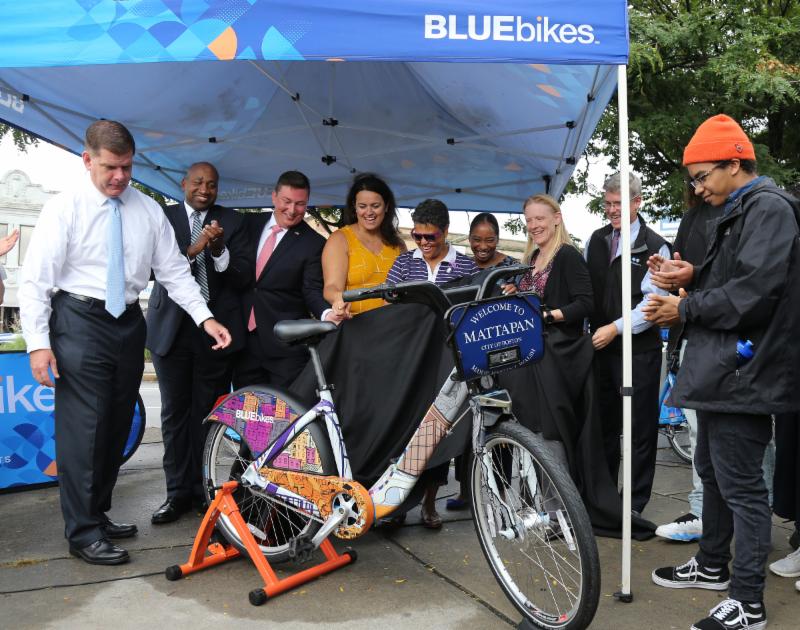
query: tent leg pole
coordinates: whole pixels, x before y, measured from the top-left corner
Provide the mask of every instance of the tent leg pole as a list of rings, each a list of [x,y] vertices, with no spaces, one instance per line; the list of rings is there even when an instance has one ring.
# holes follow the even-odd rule
[[[630,222],[626,220],[630,211],[628,106],[627,97],[627,69],[624,64],[617,67],[618,79],[617,93],[618,99],[618,114],[621,187],[620,191],[622,206],[621,210],[622,272],[623,353],[622,395],[623,411],[623,442],[622,446],[623,466],[622,563],[621,590],[614,595],[618,601],[629,603],[634,599],[631,590],[631,419],[632,387],[631,264]]]

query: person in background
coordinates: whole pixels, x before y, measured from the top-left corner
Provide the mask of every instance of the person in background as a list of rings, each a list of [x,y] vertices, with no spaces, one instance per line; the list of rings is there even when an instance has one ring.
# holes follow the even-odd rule
[[[40,384],[55,388],[55,438],[58,461],[59,491],[69,553],[91,564],[114,565],[129,561],[129,552],[109,541],[136,535],[137,525],[112,522],[108,513],[131,424],[143,370],[146,327],[138,299],[153,273],[179,306],[191,314],[193,322],[214,339],[214,350],[224,349],[232,343],[229,331],[212,317],[185,257],[179,253],[174,233],[159,204],[130,185],[135,145],[131,132],[118,122],[103,119],[88,126],[82,158],[89,176],[45,202],[28,246],[19,292],[21,320],[33,377]]]
[[[398,232],[396,207],[393,193],[384,180],[371,173],[364,173],[355,177],[347,196],[346,205],[342,214],[343,227],[329,237],[322,251],[322,265],[324,280],[324,297],[332,306],[335,312],[344,312],[346,317],[378,308],[385,303],[379,299],[347,303],[342,300],[342,293],[346,290],[375,286],[384,282],[391,267],[399,254],[407,250]]]
[[[503,265],[509,265],[518,264],[518,260],[497,250],[499,242],[499,223],[493,214],[484,212],[477,215],[470,224],[469,237],[469,242],[473,255],[473,260],[478,268],[485,269]]]
[[[16,229],[6,236],[0,239],[0,257],[11,251],[16,244],[19,238],[19,230]],[[5,286],[4,281],[8,278],[4,267],[0,263],[0,306],[4,302]]]
[[[459,278],[476,273],[480,270],[469,257],[457,252],[453,246],[448,243],[449,214],[446,205],[438,199],[427,199],[416,207],[411,216],[414,225],[411,234],[419,248],[400,254],[396,259],[387,276],[387,283],[392,284],[408,281],[428,281],[440,285]],[[425,484],[425,492],[422,503],[421,513],[424,527],[431,529],[439,529],[443,525],[435,504],[438,487],[447,483],[448,462],[425,471],[420,482]]]
[[[584,251],[592,281],[595,304],[590,320],[595,356],[595,370],[605,452],[612,480],[617,480],[620,462],[620,438],[622,426],[622,257],[621,227],[623,219],[630,223],[631,252],[631,310],[633,370],[632,423],[632,477],[631,500],[632,510],[638,515],[643,511],[650,498],[655,471],[658,435],[660,372],[662,345],[659,329],[646,320],[641,310],[650,293],[667,293],[651,284],[647,261],[651,255],[670,256],[669,247],[663,238],[647,226],[638,212],[642,202],[640,178],[631,172],[629,179],[630,205],[628,217],[621,217],[621,173],[614,173],[604,183],[604,207],[609,224],[593,233]]]
[[[497,250],[500,231],[498,221],[493,214],[484,212],[479,214],[471,221],[468,240],[473,254],[473,260],[479,269],[488,269],[498,266],[507,266],[518,264],[518,260]],[[453,511],[465,510],[469,508],[469,490],[468,486],[471,451],[470,445],[465,452],[455,458],[455,478],[459,481],[460,487],[459,494],[455,497],[449,498],[446,502],[446,509]],[[503,287],[508,287],[506,294],[516,292],[516,287],[510,283],[503,283]]]
[[[162,283],[155,282],[148,305],[146,347],[150,350],[161,393],[161,426],[164,448],[163,464],[166,482],[166,500],[151,516],[153,525],[173,522],[190,509],[200,512],[205,511],[205,492],[202,482],[202,457],[207,429],[203,423],[218,397],[231,391],[232,354],[243,347],[245,339],[239,295],[251,279],[253,263],[249,258],[242,213],[216,205],[219,175],[212,163],[200,162],[190,166],[181,182],[184,198],[183,202],[165,207],[164,212],[173,229],[179,250],[190,262],[193,275],[210,310],[231,332],[233,340],[231,346],[222,351],[214,351],[189,316],[172,299]]]
[[[712,206],[723,207],[722,216],[714,225],[711,244],[701,266],[662,257],[653,261],[658,273],[681,275],[659,279],[672,280],[680,295],[651,295],[644,310],[646,319],[658,325],[673,325],[679,321],[689,326],[689,340],[672,395],[672,405],[697,409],[698,431],[694,462],[703,483],[703,530],[698,553],[682,565],[655,568],[651,579],[663,588],[728,590],[728,596],[692,627],[698,630],[752,630],[767,627],[767,615],[764,604],[765,568],[771,541],[771,513],[761,465],[772,434],[771,414],[796,412],[800,407],[800,346],[794,342],[800,322],[800,203],[765,176],[758,176],[754,146],[737,122],[722,113],[702,122],[684,150],[683,161],[696,195]],[[731,541],[735,539],[736,556],[730,573]]]
[[[800,577],[800,461],[797,456],[800,451],[800,412],[775,414],[775,442],[776,448],[775,461],[774,492],[773,510],[774,514],[793,523],[794,530],[789,539],[789,545],[792,550],[787,556],[770,564],[769,568],[776,575],[793,578]],[[788,190],[795,198],[800,200],[800,183]],[[794,583],[796,588],[800,592],[800,579]]]

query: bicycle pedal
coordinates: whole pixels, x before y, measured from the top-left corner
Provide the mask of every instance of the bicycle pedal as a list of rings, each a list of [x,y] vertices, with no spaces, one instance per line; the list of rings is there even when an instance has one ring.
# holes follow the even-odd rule
[[[312,559],[315,548],[312,542],[305,538],[295,538],[290,543],[288,552],[289,558],[300,564],[307,563]]]

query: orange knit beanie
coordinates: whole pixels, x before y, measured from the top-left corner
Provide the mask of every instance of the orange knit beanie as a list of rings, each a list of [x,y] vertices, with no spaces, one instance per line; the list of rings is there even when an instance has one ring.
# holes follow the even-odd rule
[[[724,114],[719,114],[708,119],[699,126],[684,150],[683,165],[705,162],[717,162],[736,158],[741,159],[755,160],[755,154],[753,146],[745,133],[736,121]]]

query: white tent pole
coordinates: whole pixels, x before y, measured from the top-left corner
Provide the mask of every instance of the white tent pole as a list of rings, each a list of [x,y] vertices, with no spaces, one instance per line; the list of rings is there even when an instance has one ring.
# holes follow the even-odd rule
[[[623,457],[622,572],[622,588],[618,597],[619,601],[631,602],[632,598],[630,578],[631,574],[631,413],[632,391],[631,267],[631,248],[629,215],[630,211],[629,169],[629,140],[626,66],[621,64],[618,68],[618,84],[617,88],[618,102],[620,169],[621,181],[620,193],[621,197],[622,281],[623,345],[622,399],[623,405],[623,436],[622,453]]]

